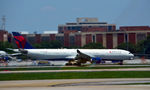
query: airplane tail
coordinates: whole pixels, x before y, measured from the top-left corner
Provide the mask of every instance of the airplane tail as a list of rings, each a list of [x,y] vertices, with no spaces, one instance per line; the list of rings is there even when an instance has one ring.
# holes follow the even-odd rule
[[[17,32],[12,32],[12,33],[14,37],[15,43],[17,44],[18,48],[27,49],[34,49],[32,47],[21,34]]]

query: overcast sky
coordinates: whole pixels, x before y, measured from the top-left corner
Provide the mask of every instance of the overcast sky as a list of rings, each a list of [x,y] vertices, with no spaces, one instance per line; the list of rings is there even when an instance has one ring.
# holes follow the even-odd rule
[[[107,22],[111,24],[115,24],[119,27],[120,26],[135,26],[139,25],[141,26],[146,25],[150,26],[150,0],[0,0],[0,17],[1,19],[4,14],[6,17],[6,28],[9,32],[16,31],[27,31],[31,33],[35,31],[39,32],[37,33],[42,33],[43,31],[52,30],[57,30],[58,24],[64,24],[67,22],[76,22],[76,18],[79,17],[96,17],[100,20],[98,21]],[[0,19],[0,27],[2,23]]]

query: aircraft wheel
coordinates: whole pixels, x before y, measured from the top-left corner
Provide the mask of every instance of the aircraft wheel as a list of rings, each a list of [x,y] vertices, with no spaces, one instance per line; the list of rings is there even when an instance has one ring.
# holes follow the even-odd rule
[[[123,61],[119,61],[121,62],[118,64],[123,65]]]
[[[68,66],[72,65],[72,63],[66,63],[66,66]]]
[[[77,63],[74,65],[81,66],[81,63]]]

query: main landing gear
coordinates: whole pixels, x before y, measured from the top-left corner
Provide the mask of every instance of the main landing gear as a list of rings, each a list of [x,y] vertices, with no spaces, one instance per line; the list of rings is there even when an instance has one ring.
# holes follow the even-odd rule
[[[76,60],[70,60],[67,64],[66,62],[66,66],[81,66],[81,63]]]
[[[121,60],[119,64],[119,65],[123,65],[123,60]]]

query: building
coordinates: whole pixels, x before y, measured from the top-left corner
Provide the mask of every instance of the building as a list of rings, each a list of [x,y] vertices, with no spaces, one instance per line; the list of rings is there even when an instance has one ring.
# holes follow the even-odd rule
[[[4,30],[0,30],[0,42],[4,42],[12,40],[10,39],[11,35],[7,32],[9,31]]]
[[[54,31],[46,31],[42,34],[36,34],[38,33],[30,34],[23,34],[23,36],[30,42],[28,43],[34,44],[44,42],[49,42],[53,40],[57,40],[65,46],[63,47],[81,47],[89,43],[100,43],[105,47],[109,49],[114,48],[121,44],[121,43],[125,43],[129,42],[133,44],[137,44],[139,41],[144,40],[145,40],[148,35],[150,35],[150,27],[148,26],[122,26],[118,29],[120,30],[116,30],[116,25],[114,24],[108,24],[105,22],[99,22],[97,18],[77,18],[77,22],[75,23],[67,23],[64,25],[59,25],[58,28],[58,33],[57,33]],[[5,41],[9,40],[9,35],[7,31],[0,30],[0,41]]]
[[[150,34],[149,30],[150,32],[150,27],[148,26],[121,26],[120,29],[120,31],[126,32],[123,34],[127,34],[128,37],[127,38],[128,40],[127,41],[131,43],[136,44],[140,41],[146,39],[146,37],[150,35]]]
[[[114,48],[118,46],[118,45],[122,43],[129,42],[135,44],[136,44],[140,41],[146,39],[147,36],[150,35],[150,27],[148,26],[121,26],[119,30],[116,30],[116,25],[114,24],[107,24],[107,22],[99,22],[97,18],[77,18],[76,23],[67,23],[64,25],[60,25],[58,26],[58,30],[59,34],[63,34],[64,36],[64,46],[68,47],[72,46],[72,43],[75,46],[81,47],[89,43],[94,42],[96,43],[97,42],[101,43],[104,47],[109,48]]]
[[[106,31],[112,31],[116,30],[116,25],[114,24],[107,24],[107,22],[99,22],[97,18],[77,18],[75,23],[67,23],[64,25],[58,25],[58,33],[68,33],[83,32],[98,32],[101,31],[99,32]]]
[[[61,42],[65,47],[81,47],[89,43],[93,43],[92,42],[96,43],[100,43],[105,47],[110,49],[113,48],[117,47],[119,44],[129,42],[135,44],[142,40],[145,40],[148,35],[150,35],[150,27],[146,26],[125,26],[127,27],[122,26],[121,28],[120,26],[120,30],[107,31],[89,32],[82,32],[66,33],[49,34],[30,34],[24,35],[31,44],[35,43],[39,43],[43,41],[48,42],[52,40],[57,40]]]

